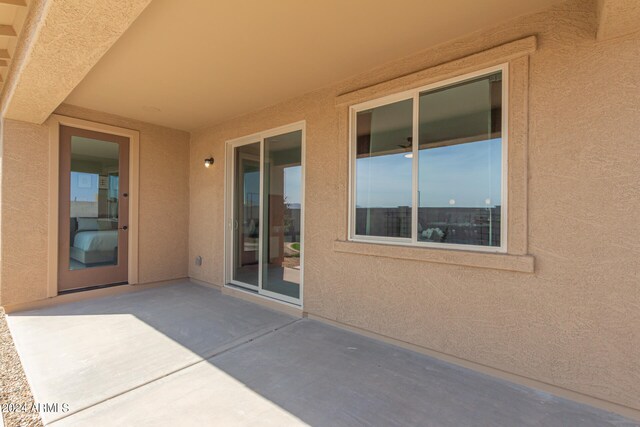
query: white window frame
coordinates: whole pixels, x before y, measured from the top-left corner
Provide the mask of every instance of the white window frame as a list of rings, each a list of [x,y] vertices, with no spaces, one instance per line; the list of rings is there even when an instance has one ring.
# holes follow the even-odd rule
[[[508,193],[508,135],[509,63],[502,64],[416,88],[349,106],[349,197],[348,240],[356,242],[388,244],[443,249],[503,253],[507,253]],[[418,240],[417,220],[418,214],[418,159],[419,101],[420,93],[457,84],[493,74],[502,71],[502,126],[501,137],[502,141],[501,156],[502,163],[501,180],[501,233],[500,238],[501,246],[491,247],[486,246],[431,242],[422,242]],[[412,237],[408,238],[355,235],[356,208],[355,204],[356,170],[357,114],[362,111],[406,100],[413,99],[412,150],[413,155],[412,164],[412,216],[411,223]]]

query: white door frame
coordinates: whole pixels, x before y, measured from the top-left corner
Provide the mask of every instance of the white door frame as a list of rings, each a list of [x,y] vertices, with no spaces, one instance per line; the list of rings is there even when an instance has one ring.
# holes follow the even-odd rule
[[[52,114],[49,119],[49,168],[48,233],[48,262],[47,297],[54,297],[58,295],[58,245],[59,231],[58,227],[59,211],[59,165],[60,143],[60,126],[66,126],[122,136],[129,138],[129,208],[128,231],[128,284],[138,284],[138,240],[139,220],[138,216],[139,206],[139,131],[94,122],[56,114]]]
[[[254,134],[226,141],[225,148],[225,213],[224,252],[225,256],[224,267],[224,286],[231,284],[254,290],[260,295],[299,306],[303,307],[304,277],[304,254],[305,182],[306,166],[305,168],[306,121],[301,121]],[[301,255],[300,260],[300,298],[296,299],[266,290],[262,288],[262,278],[264,230],[263,224],[264,208],[264,140],[270,137],[292,132],[302,131],[301,158],[301,193],[300,242]],[[258,279],[260,283],[257,287],[232,280],[233,270],[234,240],[233,231],[233,221],[235,190],[234,185],[235,163],[234,154],[237,147],[254,143],[260,143],[260,216],[259,241],[259,274]]]

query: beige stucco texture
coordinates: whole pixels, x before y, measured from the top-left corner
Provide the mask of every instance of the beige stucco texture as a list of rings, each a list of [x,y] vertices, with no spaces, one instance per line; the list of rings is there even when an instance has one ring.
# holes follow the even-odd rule
[[[1,238],[2,249],[1,288],[0,296],[3,306],[47,298],[47,278],[49,166],[49,122],[39,125],[5,119],[3,129],[3,164]],[[69,106],[63,105],[56,110],[58,114],[140,131],[139,195],[139,251],[138,282],[143,283],[187,277],[188,211],[189,133]]]
[[[636,0],[597,0],[598,20],[598,30],[597,35],[598,39],[603,40],[618,37],[634,32],[640,31],[640,3]]]
[[[139,15],[151,0],[65,0],[31,0],[30,13],[25,24],[24,37],[20,43],[28,48],[18,48],[19,57],[15,58],[3,98],[2,112],[5,118],[41,124],[67,96]]]
[[[638,147],[640,91],[640,34],[598,42],[596,9],[591,1],[573,0],[547,11],[414,55],[339,84],[192,134],[190,164],[189,257],[203,256],[202,267],[189,263],[190,277],[223,285],[225,140],[306,119],[306,140],[304,310],[311,314],[625,406],[640,409],[640,211],[640,151]],[[518,158],[509,155],[509,161],[518,162],[523,182],[511,182],[519,177],[509,174],[509,199],[520,197],[516,219],[508,224],[522,233],[515,247],[523,252],[508,255],[533,257],[535,264],[533,273],[425,260],[369,254],[361,250],[349,250],[346,240],[348,173],[347,107],[335,101],[341,95],[436,66],[536,34],[537,50],[510,63],[519,70],[522,107],[517,109],[520,129],[526,124]],[[217,159],[213,168],[205,169],[201,162],[211,155]]]

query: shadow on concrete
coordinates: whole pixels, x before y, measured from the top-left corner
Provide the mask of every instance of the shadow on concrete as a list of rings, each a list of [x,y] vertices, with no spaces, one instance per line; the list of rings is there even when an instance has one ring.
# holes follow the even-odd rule
[[[317,426],[379,425],[384,426],[426,425],[431,426],[634,426],[639,425],[619,416],[488,376],[307,319],[297,319],[221,294],[215,290],[185,282],[179,284],[15,314],[11,315],[10,326],[37,399],[71,399],[75,414],[54,414],[44,421],[61,425],[170,424],[180,422],[184,425],[208,423],[240,424],[250,422],[265,424],[307,424]]]

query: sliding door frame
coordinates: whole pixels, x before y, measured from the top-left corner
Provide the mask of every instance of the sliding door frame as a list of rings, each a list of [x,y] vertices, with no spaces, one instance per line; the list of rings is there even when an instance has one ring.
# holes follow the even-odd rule
[[[225,193],[225,204],[229,209],[229,214],[226,221],[227,227],[225,227],[225,241],[228,241],[229,245],[225,245],[225,270],[229,274],[225,273],[225,284],[228,283],[255,291],[259,292],[261,282],[262,252],[261,242],[262,234],[262,179],[263,170],[262,157],[262,141],[253,137],[247,137],[235,141],[228,146],[228,154],[230,157],[226,163],[231,171],[231,175],[227,181],[230,184],[229,193]],[[236,194],[236,162],[235,149],[246,145],[250,145],[258,143],[260,147],[260,153],[257,157],[259,168],[259,226],[258,249],[258,285],[241,282],[233,278],[234,265],[234,258],[238,249],[234,244],[235,224],[234,212],[236,208],[235,200]],[[231,195],[228,201],[226,194]],[[226,235],[228,231],[229,235],[228,240]]]
[[[304,291],[304,264],[305,250],[304,246],[305,214],[305,180],[306,168],[305,164],[306,152],[306,121],[298,122],[242,137],[226,141],[225,148],[225,199],[224,266],[224,286],[230,284],[256,291],[259,295],[302,307]],[[264,177],[265,139],[300,130],[302,134],[301,149],[301,203],[300,226],[300,295],[298,299],[263,289],[263,252],[265,231],[264,226]],[[235,175],[236,169],[235,148],[254,143],[260,143],[260,172],[259,219],[259,266],[258,287],[233,280],[234,263],[234,224],[235,188]]]

